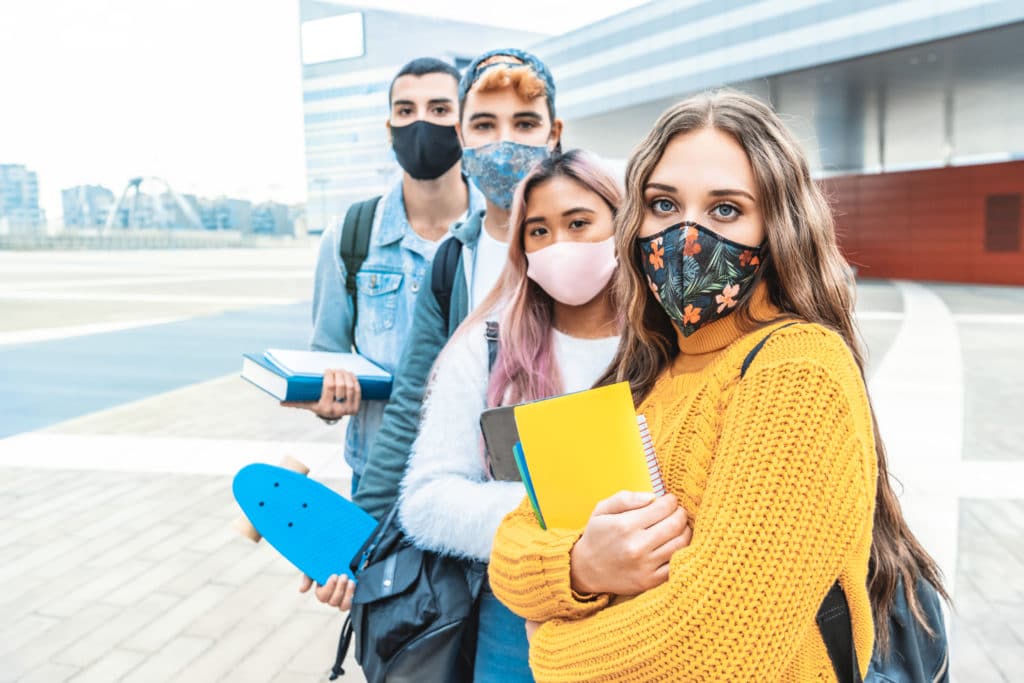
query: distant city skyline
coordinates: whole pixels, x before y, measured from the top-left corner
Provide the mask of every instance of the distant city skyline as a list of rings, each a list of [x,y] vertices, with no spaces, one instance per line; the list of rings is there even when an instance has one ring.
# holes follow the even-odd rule
[[[250,0],[176,0],[109,0],[103,3],[74,0],[39,0],[31,3],[0,3],[0,99],[0,163],[26,165],[38,174],[40,203],[52,223],[62,216],[62,190],[83,185],[103,185],[118,193],[132,176],[153,175],[165,178],[180,194],[227,195],[258,202],[270,200],[288,204],[306,201],[298,1],[288,0],[255,3]],[[375,0],[362,3],[332,3],[423,14],[551,34],[564,32],[637,5],[643,0],[608,0],[565,8],[538,0],[522,0],[513,11],[486,3],[451,0],[431,3],[429,13],[410,2]]]
[[[128,187],[142,190],[115,193],[102,185],[84,185],[62,190],[63,226],[66,230],[87,229],[105,229],[109,222],[112,230],[144,228],[173,229],[235,230],[245,233],[259,233],[283,235],[294,235],[294,220],[302,204],[289,205],[272,201],[257,202],[222,195],[210,197],[176,193],[172,187],[159,183],[159,178],[138,179]]]

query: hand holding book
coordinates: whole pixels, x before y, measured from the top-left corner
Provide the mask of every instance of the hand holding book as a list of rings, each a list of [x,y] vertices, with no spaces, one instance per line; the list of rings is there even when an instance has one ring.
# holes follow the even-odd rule
[[[321,418],[330,421],[337,420],[343,417],[356,414],[359,410],[361,399],[361,389],[358,378],[354,373],[343,369],[329,369],[324,371],[321,398],[317,401],[282,401],[281,406],[309,410]]]
[[[392,375],[366,358],[357,354],[293,350],[271,349],[260,355],[243,354],[242,377],[278,400],[283,406],[310,410],[329,422],[355,414],[364,400],[387,400],[390,396]]]
[[[513,407],[519,442],[512,449],[537,520],[542,528],[584,529],[570,553],[570,579],[574,591],[580,594],[636,595],[667,581],[672,554],[690,544],[693,534],[686,511],[681,508],[676,497],[666,492],[645,416],[636,414],[628,384],[618,384]]]

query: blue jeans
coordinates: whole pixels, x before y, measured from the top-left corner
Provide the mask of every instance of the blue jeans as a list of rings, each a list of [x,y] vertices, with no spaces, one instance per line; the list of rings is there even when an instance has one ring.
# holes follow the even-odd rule
[[[351,477],[351,495],[350,499],[354,499],[361,477],[353,473]]]
[[[532,683],[533,679],[529,666],[529,646],[525,631],[525,620],[519,617],[498,601],[485,583],[480,599],[478,639],[475,663],[474,683]]]

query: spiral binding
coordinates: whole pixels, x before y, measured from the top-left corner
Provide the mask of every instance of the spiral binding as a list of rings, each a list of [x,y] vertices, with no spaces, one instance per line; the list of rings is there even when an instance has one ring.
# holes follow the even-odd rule
[[[657,459],[652,438],[650,434],[647,422],[644,415],[638,415],[637,420],[648,471],[654,492],[656,496],[662,496],[665,492],[665,488],[659,465]]]

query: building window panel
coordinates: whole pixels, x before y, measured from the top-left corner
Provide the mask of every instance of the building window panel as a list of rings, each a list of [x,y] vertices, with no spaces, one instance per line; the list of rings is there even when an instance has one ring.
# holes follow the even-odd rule
[[[312,102],[330,99],[341,98],[362,95],[376,94],[388,90],[389,86],[389,82],[377,82],[358,84],[349,86],[310,91],[303,93],[303,102]]]
[[[985,246],[987,252],[1016,252],[1020,250],[1021,244],[1021,202],[1022,194],[989,195],[986,200],[985,225]]]
[[[307,65],[359,57],[365,55],[363,16],[362,12],[353,12],[331,17],[303,22],[301,28],[302,62]]]

